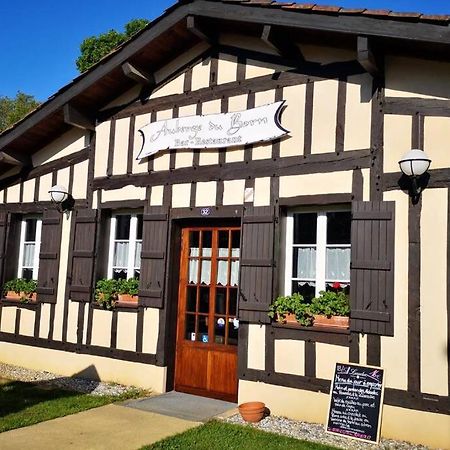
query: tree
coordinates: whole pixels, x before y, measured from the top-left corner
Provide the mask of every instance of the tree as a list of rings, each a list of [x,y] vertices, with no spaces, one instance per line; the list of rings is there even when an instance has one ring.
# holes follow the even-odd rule
[[[26,94],[20,91],[18,91],[15,98],[11,98],[6,96],[0,96],[0,132],[2,132],[20,120],[41,103],[35,99],[34,96]]]
[[[150,22],[145,19],[133,19],[124,26],[125,31],[122,33],[112,29],[105,33],[100,34],[97,36],[92,36],[84,39],[80,46],[81,55],[76,59],[76,65],[79,72],[84,72],[117,47],[145,27]]]

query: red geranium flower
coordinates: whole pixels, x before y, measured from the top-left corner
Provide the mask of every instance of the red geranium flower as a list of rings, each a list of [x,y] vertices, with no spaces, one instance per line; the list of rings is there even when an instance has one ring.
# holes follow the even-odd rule
[[[339,282],[335,282],[332,284],[332,288],[335,289],[339,289],[341,288],[341,284]]]

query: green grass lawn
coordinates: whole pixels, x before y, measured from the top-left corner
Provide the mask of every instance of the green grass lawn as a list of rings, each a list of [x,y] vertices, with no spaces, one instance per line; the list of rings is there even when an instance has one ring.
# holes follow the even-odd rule
[[[143,448],[142,450],[212,450],[277,450],[331,450],[337,448],[300,440],[262,431],[249,427],[214,421],[211,421],[199,427],[191,429],[183,433],[165,439]]]
[[[120,396],[94,396],[60,389],[45,387],[40,387],[34,384],[16,381],[2,380],[0,387],[0,432],[2,432],[30,425],[51,419],[68,415],[114,402],[131,398],[139,397],[142,392],[137,390],[133,392]]]

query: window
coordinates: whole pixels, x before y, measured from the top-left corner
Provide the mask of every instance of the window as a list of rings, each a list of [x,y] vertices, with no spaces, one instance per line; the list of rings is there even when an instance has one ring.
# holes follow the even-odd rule
[[[140,272],[142,242],[143,220],[143,215],[135,213],[118,213],[113,215],[111,219],[110,238],[108,265],[108,278],[118,279],[139,278]]]
[[[285,294],[300,293],[305,299],[309,300],[318,295],[320,291],[331,290],[338,282],[348,295],[350,283],[350,264],[351,248],[350,241],[351,215],[350,211],[330,210],[329,211],[299,212],[293,211],[288,213],[286,224],[286,259],[285,282]]]
[[[21,221],[20,228],[20,240],[17,277],[19,278],[32,279],[37,280],[39,265],[39,256],[41,240],[42,221],[40,217],[29,217],[25,216]]]

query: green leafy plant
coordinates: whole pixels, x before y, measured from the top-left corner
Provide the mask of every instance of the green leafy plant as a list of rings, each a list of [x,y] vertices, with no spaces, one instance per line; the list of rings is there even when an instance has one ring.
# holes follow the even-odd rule
[[[320,315],[324,315],[328,317],[335,316],[349,316],[350,312],[350,308],[348,295],[341,291],[321,291],[319,297],[313,298],[310,308],[312,314]]]
[[[20,297],[20,301],[26,303],[30,300],[32,295],[36,292],[37,286],[37,280],[29,280],[21,278],[17,278],[8,281],[4,284],[3,288],[3,292],[5,295],[10,291],[17,293]]]
[[[120,294],[126,294],[134,296],[138,294],[139,286],[139,280],[136,278],[131,278],[129,279],[123,279],[117,280],[117,293]]]
[[[287,314],[294,314],[296,318],[297,322],[305,326],[310,326],[313,322],[313,318],[311,313],[309,310],[309,306],[304,300],[303,296],[298,293],[286,296],[279,296],[270,307],[268,314],[272,319],[276,318],[279,322],[285,320]]]
[[[96,282],[95,297],[97,304],[108,310],[114,309],[117,300],[118,282],[117,280],[109,279],[101,279]]]

